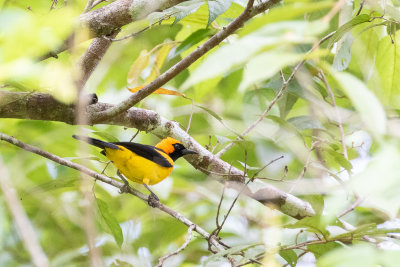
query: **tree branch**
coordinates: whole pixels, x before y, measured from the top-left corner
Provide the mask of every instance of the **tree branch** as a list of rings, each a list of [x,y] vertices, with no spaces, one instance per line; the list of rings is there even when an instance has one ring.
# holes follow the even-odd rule
[[[245,180],[246,176],[243,172],[217,157],[198,143],[180,127],[178,123],[164,118],[154,111],[137,108],[132,108],[127,111],[113,118],[102,121],[102,124],[116,125],[138,129],[142,131],[151,132],[158,136],[164,137],[171,136],[181,141],[185,146],[198,152],[198,156],[186,156],[185,158],[191,165],[221,182],[224,182],[229,187],[237,189],[252,198],[267,206],[272,206],[286,214],[295,218],[301,218],[314,215],[315,213],[310,204],[297,198],[261,181],[257,180],[247,186],[243,184]],[[70,124],[75,124],[75,110],[73,106],[61,103],[54,99],[51,95],[42,93],[29,93],[0,91],[0,118],[13,118],[64,122]],[[103,103],[99,103],[90,105],[86,108],[88,114],[110,109],[114,105]]]
[[[186,57],[158,77],[150,83],[134,94],[114,107],[108,110],[100,112],[89,117],[89,120],[94,123],[109,119],[127,110],[165,84],[213,48],[222,42],[226,38],[244,25],[244,23],[254,16],[264,11],[280,1],[281,0],[269,0],[258,5],[253,8],[252,4],[255,0],[250,0],[248,5],[241,15],[240,15],[221,31],[217,33]]]
[[[125,25],[144,18],[151,13],[157,10],[163,10],[178,4],[187,0],[149,0],[145,1],[141,0],[116,0],[107,5],[92,11],[82,14],[78,20],[78,27],[82,28],[87,27],[92,34],[92,37],[110,36]],[[40,57],[39,61],[52,57],[57,57],[57,54],[62,52],[68,49],[68,45],[73,37],[73,33],[56,51],[52,51]]]
[[[126,193],[133,195],[144,201],[148,202],[148,196],[135,189],[130,187],[124,188],[124,183],[119,182],[112,179],[104,175],[98,173],[82,165],[73,162],[50,153],[39,148],[22,142],[15,138],[2,133],[0,133],[0,139],[23,149],[30,152],[34,153],[51,160],[57,163],[79,171],[92,177],[98,180],[120,189],[124,189]],[[211,242],[218,250],[224,250],[223,246],[219,244],[217,240],[210,235],[209,233],[193,222],[178,212],[173,210],[167,206],[159,202],[158,201],[154,207],[161,210],[180,221],[187,226],[191,228]]]
[[[156,267],[162,267],[165,260],[166,260],[172,256],[176,255],[186,248],[191,240],[192,238],[192,232],[195,226],[196,225],[189,226],[186,238],[184,244],[175,251],[168,254],[160,258]]]
[[[81,77],[76,85],[79,90],[83,88],[90,76],[93,72],[103,57],[110,46],[112,42],[110,39],[101,37],[96,37],[92,42],[80,59],[78,65],[79,70]],[[114,38],[119,32],[117,29],[109,38]]]

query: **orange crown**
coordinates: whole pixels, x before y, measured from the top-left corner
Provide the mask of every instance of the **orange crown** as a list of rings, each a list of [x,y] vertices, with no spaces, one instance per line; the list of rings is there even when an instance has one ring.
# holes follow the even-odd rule
[[[173,138],[169,137],[168,137],[164,139],[157,144],[156,147],[164,151],[166,154],[170,154],[174,152],[175,148],[174,149],[173,144],[180,143],[182,143]]]

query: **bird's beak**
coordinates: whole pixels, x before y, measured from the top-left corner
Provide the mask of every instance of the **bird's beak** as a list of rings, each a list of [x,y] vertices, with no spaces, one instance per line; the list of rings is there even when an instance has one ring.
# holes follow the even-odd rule
[[[183,155],[192,154],[198,154],[198,153],[192,150],[186,149],[186,148],[181,151]]]

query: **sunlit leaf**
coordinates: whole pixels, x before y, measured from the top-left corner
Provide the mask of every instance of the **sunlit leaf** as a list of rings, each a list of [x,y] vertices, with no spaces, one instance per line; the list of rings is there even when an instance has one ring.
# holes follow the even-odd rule
[[[304,55],[294,53],[274,51],[273,51],[260,54],[256,57],[248,62],[245,69],[242,82],[239,87],[239,90],[242,90],[252,85],[258,84],[260,82],[264,81],[272,76],[284,67],[289,65],[289,66],[294,64],[302,59]]]
[[[331,1],[316,1],[308,2],[294,1],[296,2],[287,5],[277,6],[272,9],[268,11],[268,16],[260,16],[252,19],[244,28],[240,30],[239,34],[242,36],[248,34],[257,30],[267,24],[282,21],[287,21],[301,17],[306,13],[310,13],[326,9],[330,9],[334,3]]]
[[[322,256],[326,254],[330,251],[342,247],[339,243],[335,242],[327,242],[329,243],[307,245],[307,249],[311,252],[312,252],[317,259]]]
[[[351,163],[344,157],[344,155],[333,150],[329,149],[327,151],[333,158],[335,162],[340,163],[338,164],[347,170],[351,170],[353,167]]]
[[[175,95],[178,96],[186,97],[185,95],[176,91],[168,89],[162,88],[160,88],[153,92],[153,94]],[[134,88],[128,88],[129,91],[133,93],[137,92],[145,86],[146,85],[142,85]]]
[[[360,266],[367,267],[384,266],[393,267],[397,266],[400,259],[400,254],[396,250],[391,251],[387,251],[380,249],[373,245],[365,244],[354,245],[351,249],[345,247],[338,249],[333,250],[329,253],[322,256],[317,263],[317,267],[329,267],[334,266],[347,267]]]
[[[400,108],[400,78],[398,74],[400,67],[400,32],[393,37],[395,39],[393,44],[390,36],[386,36],[379,41],[375,62],[375,73],[372,78],[370,82],[370,88],[374,90],[379,98],[382,100],[385,105],[389,105],[395,108]]]
[[[154,61],[154,63],[149,76],[146,79],[144,83],[146,84],[151,82],[152,81],[160,75],[160,70],[164,63],[173,45],[169,43],[165,43],[167,44],[162,45],[160,49],[157,52]]]
[[[351,48],[353,43],[353,39],[352,35],[348,34],[340,43],[339,46],[337,53],[335,54],[334,61],[332,66],[335,70],[342,71],[346,69],[350,63],[351,59]]]
[[[339,41],[343,36],[353,28],[358,25],[369,21],[371,19],[370,15],[366,14],[362,14],[358,16],[355,16],[353,19],[341,26],[329,40],[328,43],[328,47],[332,46],[335,42]]]
[[[386,117],[385,112],[382,106],[379,101],[373,93],[359,80],[353,76],[347,73],[333,73],[334,76],[340,84],[342,88],[347,95],[350,99],[360,114],[363,121],[367,126],[370,131],[377,134],[382,134],[386,132]]]
[[[143,70],[148,66],[150,58],[150,53],[146,50],[142,50],[140,54],[136,60],[134,61],[129,70],[127,80],[129,84],[137,84],[138,81]]]
[[[327,222],[325,222],[325,218],[319,215],[316,215],[316,216],[304,218],[292,224],[285,225],[284,227],[287,228],[294,229],[299,228],[303,228],[307,229],[307,231],[314,233],[321,234],[325,237],[329,237],[330,234],[326,228],[327,224]]]
[[[292,250],[281,250],[279,253],[280,256],[285,259],[288,264],[292,267],[295,267],[297,263],[298,257],[297,259],[297,254]]]
[[[247,62],[252,71],[246,70],[247,74],[242,82],[241,89],[245,88],[250,84],[270,77],[278,70],[282,67],[288,65],[301,59],[304,55],[291,52],[277,48],[280,44],[287,43],[310,43],[315,41],[312,35],[325,30],[327,25],[320,23],[307,23],[298,21],[270,24],[249,35],[223,46],[207,57],[193,72],[188,79],[182,86],[183,90],[202,81],[225,74],[232,69],[243,65]],[[271,52],[265,52],[260,55],[256,55],[263,50]]]
[[[222,14],[229,9],[230,5],[231,7],[232,0],[216,0],[210,1],[211,0],[207,1],[208,4],[209,14],[208,22],[207,26],[209,26],[218,16]]]
[[[198,43],[202,40],[207,37],[214,32],[216,32],[212,29],[208,28],[206,29],[201,29],[194,32],[181,43],[177,48],[174,53],[174,56],[180,55],[180,54]]]

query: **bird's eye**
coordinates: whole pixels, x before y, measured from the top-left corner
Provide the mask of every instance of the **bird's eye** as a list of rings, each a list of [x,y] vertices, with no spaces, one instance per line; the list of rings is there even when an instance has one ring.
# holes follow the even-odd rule
[[[176,150],[180,150],[184,149],[184,146],[182,144],[176,143],[177,144],[173,144],[173,146],[175,149]]]

